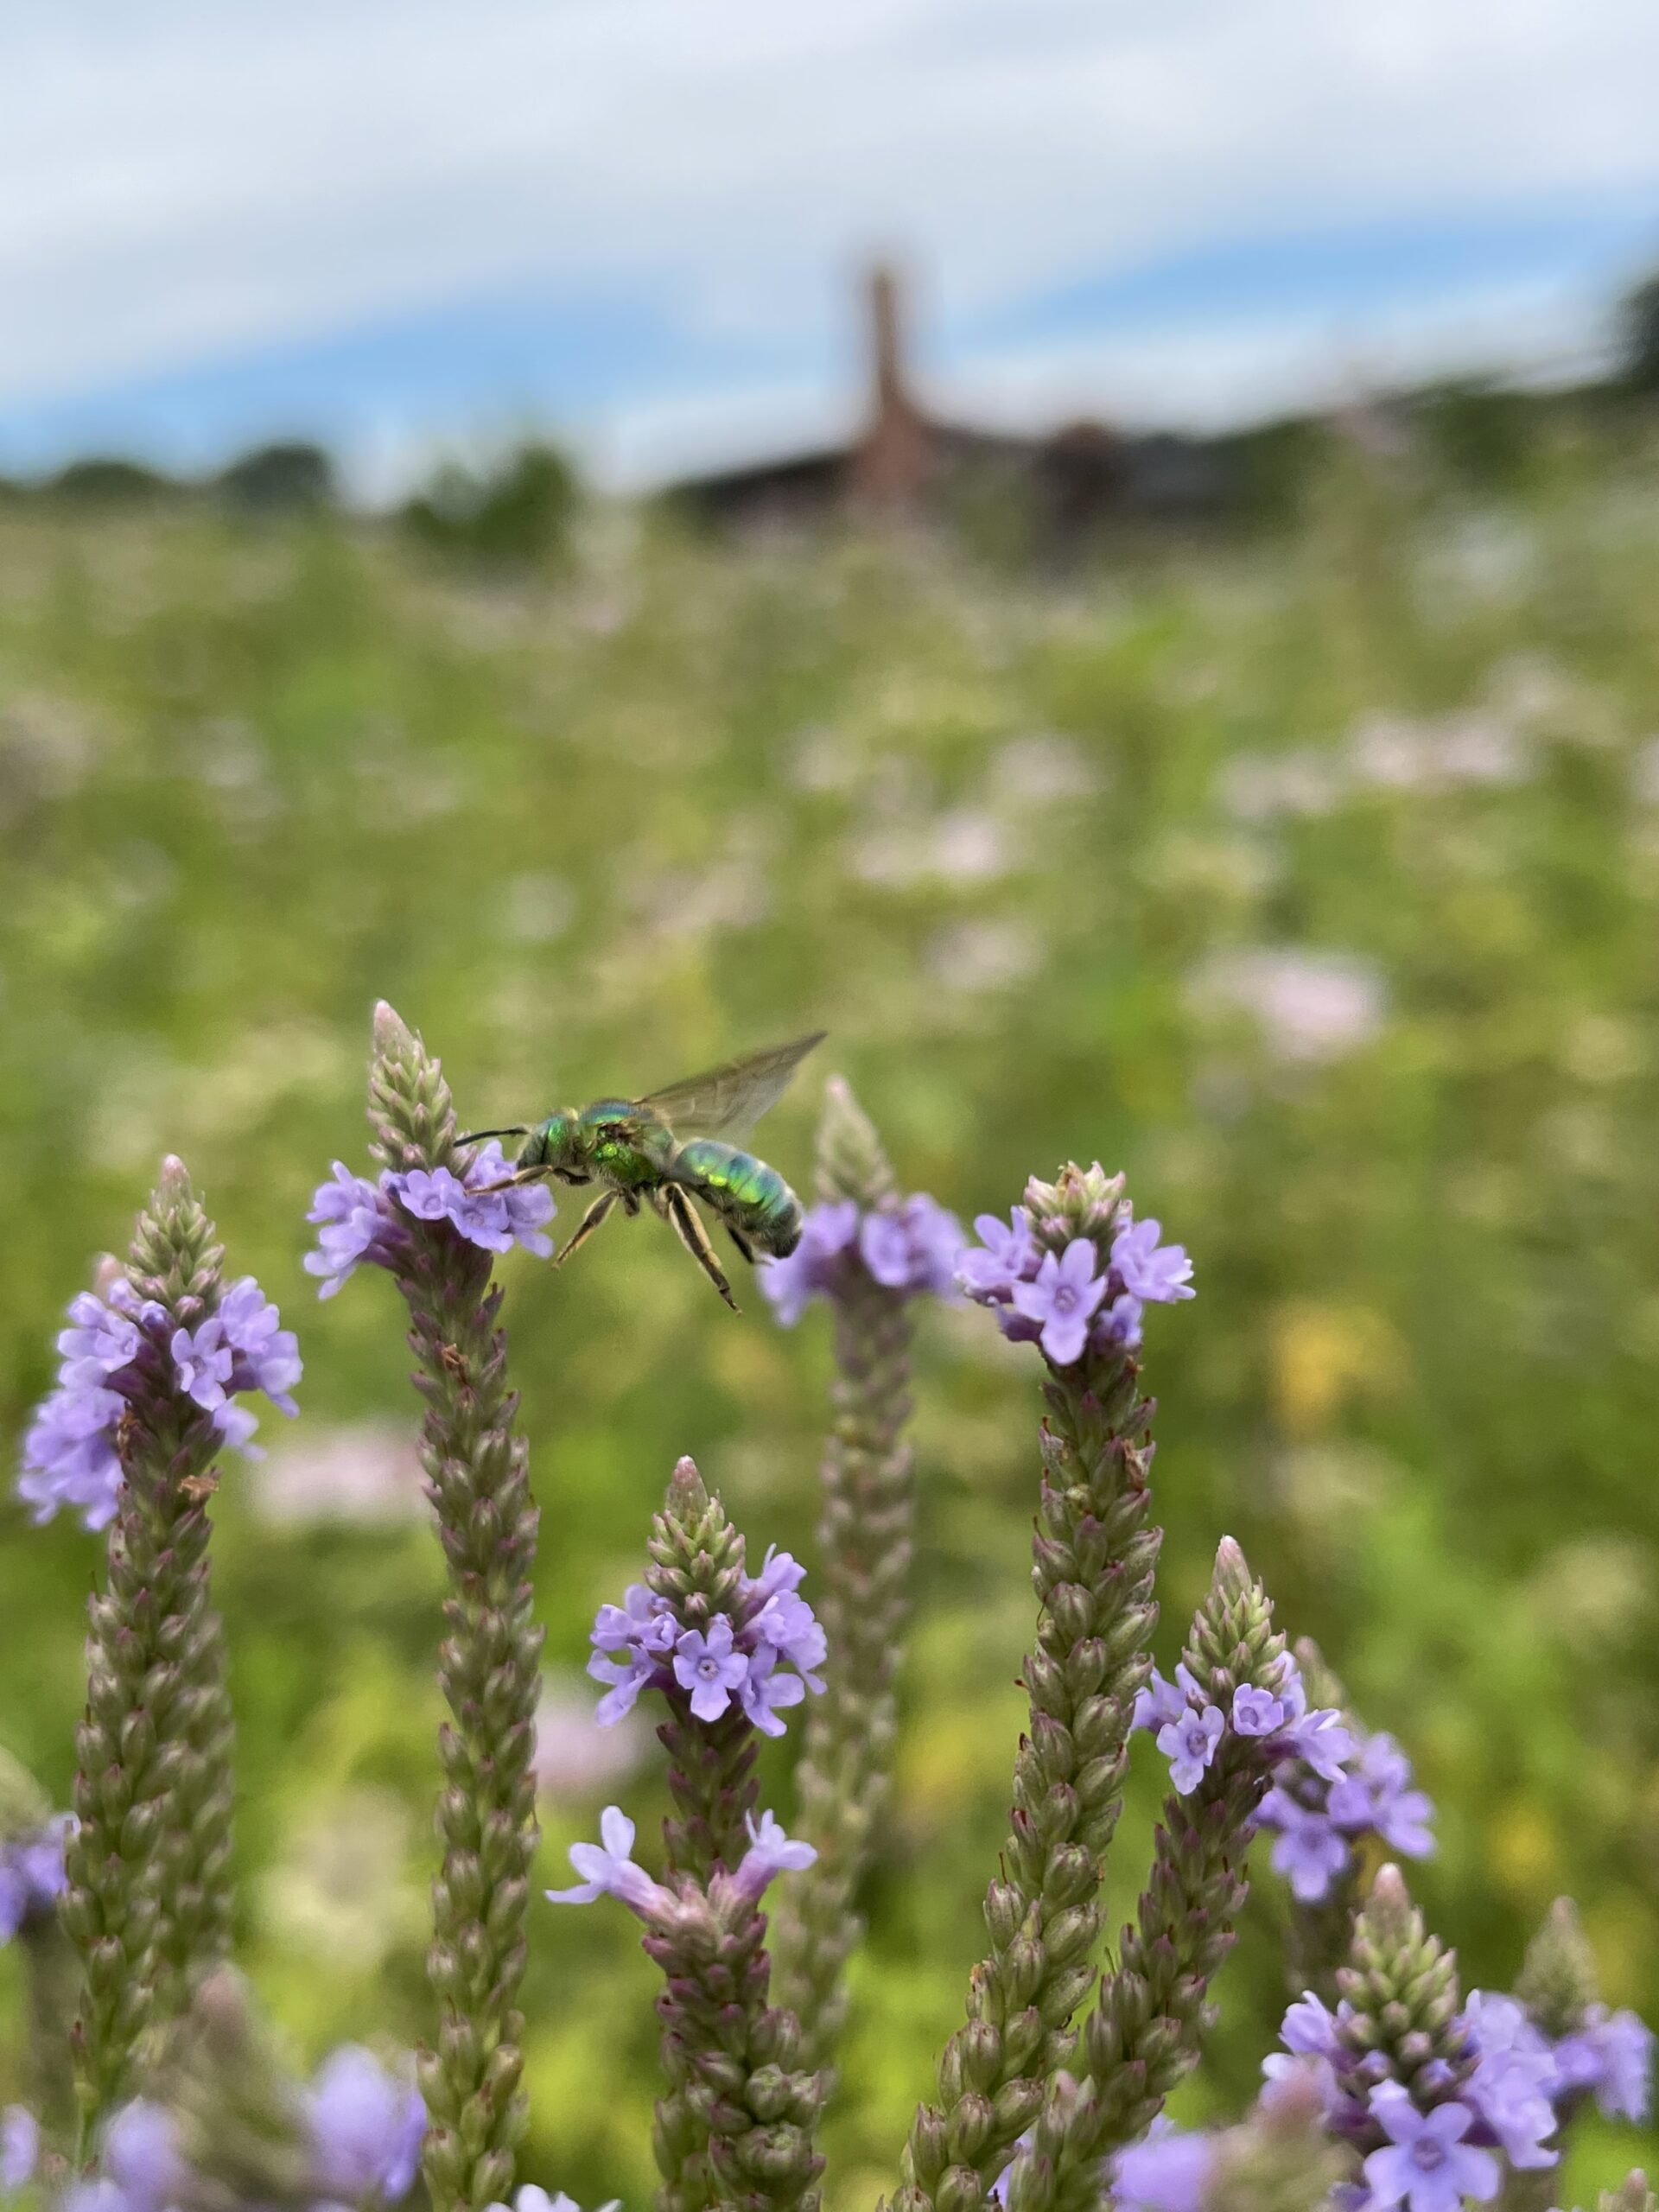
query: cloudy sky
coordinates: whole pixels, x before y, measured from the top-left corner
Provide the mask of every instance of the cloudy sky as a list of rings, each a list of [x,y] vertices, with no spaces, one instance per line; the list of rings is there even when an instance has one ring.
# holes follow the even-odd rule
[[[442,442],[550,424],[618,483],[787,447],[848,420],[857,393],[852,285],[872,254],[894,255],[912,272],[919,366],[941,402],[1011,423],[1085,413],[1128,423],[1216,423],[1442,365],[1568,365],[1602,342],[1611,298],[1659,255],[1659,11],[1649,0],[12,0],[0,13],[0,471],[41,467],[77,451],[127,449],[192,466],[279,432],[326,436],[370,492],[391,488]]]

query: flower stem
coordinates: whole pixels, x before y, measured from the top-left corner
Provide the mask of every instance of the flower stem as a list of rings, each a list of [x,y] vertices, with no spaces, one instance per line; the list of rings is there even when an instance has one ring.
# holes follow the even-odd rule
[[[135,1293],[162,1308],[166,1320],[146,1327],[118,1440],[124,1481],[109,1540],[105,1586],[89,1601],[87,1708],[77,1732],[76,1829],[68,1844],[61,1919],[84,1963],[83,1996],[71,2037],[84,2153],[100,2120],[129,2086],[143,2037],[181,2011],[193,1981],[226,1955],[230,1934],[231,1727],[221,1624],[209,1601],[207,1500],[219,1440],[210,1416],[179,1389],[165,1355],[169,1330],[197,1325],[217,1294],[221,1253],[181,1163],[168,1159],[149,1205],[139,1217],[127,1273]]]
[[[1090,1960],[1101,1929],[1103,1859],[1119,1815],[1135,1699],[1151,1671],[1146,1647],[1156,1617],[1152,1582],[1160,1536],[1149,1522],[1149,1405],[1139,1396],[1135,1360],[1116,1352],[1051,1376],[1045,1389],[1049,1411],[1041,1433],[1042,1491],[1033,1542],[1033,1581],[1042,1608],[1034,1649],[1024,1662],[1031,1722],[1016,1755],[1011,1832],[984,1906],[993,1948],[970,1974],[967,2022],[950,2040],[939,2067],[938,2102],[919,2108],[907,2142],[895,2212],[978,2212],[1018,2137],[1041,2111],[1046,2084],[1073,2049],[1071,2019],[1095,1977]]]
[[[1106,1974],[1083,2037],[1084,2079],[1076,2091],[1052,2096],[1031,2141],[1016,2160],[1007,2194],[1010,2212],[1088,2212],[1102,2200],[1103,2157],[1145,2133],[1166,2097],[1198,2061],[1202,2035],[1211,2016],[1207,1993],[1234,1940],[1233,1924],[1249,1887],[1243,1870],[1252,1814],[1271,1777],[1262,1740],[1227,1732],[1194,1792],[1168,1796],[1155,1838],[1154,1866],[1134,1923],[1122,1931],[1117,1967]],[[1241,1685],[1272,1689],[1286,1647],[1272,1627],[1270,1605],[1236,1544],[1227,1538],[1218,1551],[1211,1592],[1195,1620],[1184,1659],[1211,1701],[1225,1712]]]
[[[808,1716],[797,1778],[803,1833],[819,1852],[816,1865],[798,1880],[774,1920],[775,1991],[802,2021],[804,2054],[810,2063],[830,2064],[845,2020],[844,1968],[863,1927],[855,1905],[890,1787],[898,1675],[911,1603],[915,1503],[911,1453],[902,1434],[908,1412],[912,1331],[907,1297],[878,1283],[857,1264],[835,1297],[834,1418],[822,1465],[820,1613],[830,1644],[825,1693]],[[895,1179],[874,1128],[839,1077],[829,1084],[817,1146],[817,1185],[824,1202],[852,1200],[865,1212],[893,1201]]]
[[[438,1736],[443,1780],[436,1809],[444,1859],[433,1891],[435,1924],[427,1970],[441,2010],[436,2048],[421,2054],[421,2082],[431,2120],[423,2157],[434,2212],[507,2200],[512,2192],[515,2146],[527,2123],[517,1998],[524,1969],[529,1866],[538,1838],[531,1768],[542,1632],[532,1618],[531,1582],[538,1516],[528,1492],[526,1446],[512,1430],[517,1399],[507,1385],[505,1337],[497,1325],[502,1293],[491,1284],[489,1256],[444,1222],[411,1221],[394,1269],[410,1312],[416,1387],[426,1402],[421,1453],[450,1580],[437,1670],[450,1715]],[[378,1157],[395,1172],[451,1166],[457,1124],[442,1068],[388,1006],[377,1009],[369,1115]]]

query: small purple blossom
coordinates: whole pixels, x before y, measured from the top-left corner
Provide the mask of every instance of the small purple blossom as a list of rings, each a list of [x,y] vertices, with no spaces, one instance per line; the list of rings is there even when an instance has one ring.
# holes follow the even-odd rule
[[[1591,2007],[1582,2027],[1555,2043],[1553,2056],[1562,2091],[1592,2094],[1605,2116],[1643,2124],[1649,2113],[1654,2034],[1636,2014],[1626,2010],[1611,2013],[1603,2005]]]
[[[925,1192],[906,1197],[894,1211],[879,1211],[865,1213],[859,1225],[858,1247],[865,1266],[873,1279],[884,1287],[912,1294],[925,1292],[948,1299],[955,1296],[957,1263],[965,1242],[958,1219]]]
[[[39,2156],[40,2130],[32,2113],[19,2104],[0,2109],[0,2195],[10,2195],[22,2190],[33,2177]]]
[[[306,1218],[319,1225],[318,1250],[306,1255],[302,1263],[308,1272],[321,1278],[320,1298],[334,1296],[361,1262],[391,1267],[403,1236],[388,1201],[378,1186],[335,1161],[331,1179],[319,1187]]]
[[[307,2121],[320,2184],[334,2198],[356,2202],[372,2195],[379,2204],[397,2204],[410,2192],[417,2170],[428,2114],[417,2089],[387,2069],[366,2048],[349,2044],[334,2052],[316,2075],[308,2098]]]
[[[1031,1216],[1023,1205],[1014,1206],[1006,1226],[995,1214],[976,1216],[974,1226],[981,1244],[964,1248],[957,1256],[957,1280],[963,1291],[979,1302],[1003,1301],[1011,1299],[1015,1284],[1034,1279],[1043,1255],[1034,1239]]]
[[[594,1719],[601,1726],[610,1726],[632,1709],[641,1690],[654,1681],[658,1672],[657,1661],[640,1650],[630,1649],[626,1656],[614,1657],[601,1650],[594,1650],[588,1662],[587,1671],[590,1677],[608,1687],[594,1711]]]
[[[1300,2056],[1331,2059],[1336,2053],[1338,2019],[1313,1992],[1306,1991],[1287,2009],[1280,2029],[1281,2039],[1288,2053]]]
[[[1231,1724],[1236,1732],[1243,1736],[1268,1737],[1284,1728],[1287,1716],[1283,1702],[1268,1691],[1249,1684],[1241,1684],[1235,1689],[1231,1711]]]
[[[750,1662],[747,1655],[736,1649],[732,1623],[724,1614],[715,1616],[706,1633],[695,1629],[684,1630],[677,1639],[672,1664],[674,1675],[680,1687],[690,1693],[690,1706],[694,1716],[708,1724],[720,1719],[731,1701],[732,1694],[747,1681]]]
[[[1125,1293],[1109,1299],[1097,1317],[1090,1339],[1096,1350],[1135,1350],[1143,1341],[1143,1302],[1138,1298]]]
[[[105,2177],[116,2185],[130,2212],[156,2212],[177,2202],[189,2174],[180,2149],[176,2123],[164,2107],[146,2099],[134,2099],[121,2107],[111,2120],[104,2139],[101,2164]]]
[[[771,1811],[762,1813],[758,1828],[752,1813],[745,1816],[750,1843],[733,1877],[736,1889],[752,1903],[757,1903],[769,1884],[779,1872],[804,1870],[817,1862],[817,1848],[804,1840],[791,1840]]]
[[[1187,1708],[1179,1721],[1172,1721],[1159,1730],[1156,1738],[1158,1747],[1171,1762],[1170,1783],[1178,1795],[1185,1796],[1193,1790],[1213,1760],[1225,1727],[1225,1719],[1219,1707],[1209,1704],[1197,1709]]]
[[[645,1585],[634,1584],[625,1591],[623,1605],[601,1605],[596,1616],[590,1640],[601,1651],[617,1652],[632,1645],[645,1652],[666,1656],[672,1652],[679,1630],[667,1600],[652,1592]]]
[[[1119,2152],[1112,2166],[1112,2202],[1117,2212],[1200,2212],[1214,2164],[1215,2140],[1205,2133],[1177,2130],[1160,2114],[1143,2139]]]
[[[1191,1285],[1192,1265],[1183,1246],[1160,1247],[1160,1224],[1156,1218],[1148,1218],[1119,1231],[1111,1246],[1111,1271],[1124,1291],[1144,1302],[1166,1303],[1189,1299],[1196,1294]]]
[[[1474,2122],[1474,2114],[1459,2102],[1444,2103],[1423,2113],[1400,2084],[1389,2081],[1371,2090],[1370,2109],[1390,2140],[1363,2160],[1363,2172],[1376,2212],[1402,2205],[1407,2212],[1458,2212],[1465,2199],[1486,2202],[1497,2194],[1500,2180],[1499,2163],[1491,2152],[1466,2144],[1464,2139]]]
[[[1086,1238],[1075,1238],[1068,1243],[1063,1255],[1046,1254],[1034,1280],[1015,1283],[1011,1297],[1014,1310],[1027,1321],[1040,1325],[1039,1341],[1046,1356],[1056,1368],[1072,1365],[1081,1357],[1088,1340],[1090,1322],[1107,1294],[1106,1280],[1095,1275],[1096,1247]]]
[[[493,1189],[513,1171],[493,1139],[474,1152],[459,1174],[448,1167],[382,1172],[377,1185],[335,1161],[331,1179],[318,1188],[307,1218],[319,1225],[318,1249],[303,1262],[308,1271],[321,1278],[320,1296],[332,1297],[361,1262],[394,1268],[407,1239],[403,1217],[429,1224],[447,1223],[467,1242],[499,1254],[519,1245],[538,1257],[547,1257],[554,1249],[544,1228],[556,1211],[551,1192],[542,1181],[508,1189]]]
[[[1183,1665],[1179,1669],[1176,1682],[1168,1681],[1154,1668],[1149,1683],[1137,1693],[1131,1719],[1132,1729],[1158,1731],[1169,1725],[1179,1723],[1186,1711],[1190,1695],[1198,1689],[1194,1683],[1191,1693],[1186,1685],[1192,1680]]]
[[[607,1894],[616,1897],[646,1922],[658,1920],[674,1909],[673,1897],[631,1859],[637,1830],[634,1823],[614,1805],[607,1807],[601,1816],[601,1843],[597,1846],[579,1842],[569,1847],[569,1856],[573,1869],[582,1878],[577,1885],[563,1891],[549,1890],[544,1893],[550,1903],[586,1904]]]
[[[792,1591],[784,1590],[771,1597],[748,1624],[749,1632],[764,1647],[769,1647],[797,1669],[808,1688],[820,1694],[825,1685],[815,1671],[827,1658],[827,1637],[808,1603]]]
[[[224,1440],[245,1450],[257,1425],[255,1416],[232,1402],[236,1393],[262,1389],[287,1414],[298,1411],[289,1393],[302,1371],[296,1339],[251,1277],[232,1287],[194,1328],[174,1328],[160,1304],[140,1300],[124,1277],[116,1274],[105,1294],[81,1293],[69,1305],[70,1325],[57,1338],[60,1360],[57,1386],[39,1405],[25,1434],[16,1491],[41,1524],[65,1508],[77,1510],[88,1530],[101,1530],[114,1518],[123,1476],[116,1439],[129,1396],[140,1387],[140,1362],[148,1357],[163,1363],[177,1389],[211,1416]]]
[[[60,1382],[72,1389],[86,1383],[96,1387],[137,1359],[142,1340],[139,1325],[127,1312],[118,1310],[91,1291],[77,1294],[67,1309],[71,1325],[59,1333],[55,1344],[64,1363],[60,1370]]]
[[[949,1299],[954,1295],[957,1265],[964,1238],[957,1218],[927,1194],[916,1192],[892,1206],[862,1212],[853,1200],[820,1203],[806,1211],[797,1249],[785,1259],[772,1261],[760,1272],[760,1287],[782,1325],[793,1326],[814,1296],[836,1297],[861,1267],[870,1281],[908,1296],[926,1293]]]
[[[690,1691],[692,1714],[706,1725],[720,1719],[735,1700],[753,1726],[772,1737],[785,1732],[779,1713],[825,1688],[818,1669],[827,1656],[823,1630],[798,1589],[805,1571],[791,1554],[769,1548],[759,1576],[744,1576],[737,1597],[735,1618],[721,1612],[702,1628],[681,1622],[669,1601],[640,1585],[629,1586],[621,1605],[601,1605],[595,1618],[588,1673],[607,1688],[594,1717],[605,1726],[628,1712],[645,1688]]]
[[[785,1724],[778,1716],[777,1708],[791,1707],[804,1700],[809,1684],[797,1674],[777,1672],[780,1653],[776,1647],[765,1643],[745,1661],[745,1674],[737,1689],[741,1707],[751,1724],[767,1735],[777,1737],[785,1734]],[[814,1678],[813,1686],[821,1689],[822,1682]]]
[[[215,1411],[226,1402],[235,1363],[234,1351],[225,1339],[222,1325],[216,1316],[203,1320],[194,1330],[178,1329],[171,1335],[170,1348],[175,1370],[181,1388],[204,1410]]]
[[[73,1815],[55,1815],[42,1827],[0,1842],[0,1945],[9,1942],[25,1927],[53,1917],[57,1899],[66,1885],[65,1856],[67,1840],[74,1827]]]
[[[1294,1897],[1305,1903],[1319,1902],[1327,1893],[1332,1882],[1347,1869],[1351,1846],[1322,1814],[1302,1806],[1281,1788],[1270,1788],[1256,1809],[1257,1824],[1276,1831],[1270,1856],[1273,1867],[1288,1879]]]

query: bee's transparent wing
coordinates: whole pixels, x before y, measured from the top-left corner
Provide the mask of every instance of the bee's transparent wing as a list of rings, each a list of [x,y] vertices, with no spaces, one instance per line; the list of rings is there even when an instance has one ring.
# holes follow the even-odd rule
[[[745,1056],[647,1095],[636,1103],[656,1115],[678,1135],[732,1138],[753,1126],[780,1097],[800,1063],[828,1033],[820,1030],[773,1048]]]

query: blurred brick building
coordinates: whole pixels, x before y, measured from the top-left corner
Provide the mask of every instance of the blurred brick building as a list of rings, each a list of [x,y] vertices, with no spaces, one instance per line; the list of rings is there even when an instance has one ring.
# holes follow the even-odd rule
[[[669,490],[674,502],[704,522],[742,531],[806,526],[859,516],[902,524],[948,524],[971,504],[1002,497],[1019,508],[1041,544],[1057,551],[1085,542],[1115,521],[1211,519],[1226,507],[1228,477],[1218,455],[1205,442],[1167,435],[1125,436],[1101,421],[1076,421],[1042,435],[1021,436],[953,422],[931,409],[918,394],[906,363],[904,296],[893,270],[878,267],[869,276],[867,295],[868,396],[862,426],[849,442],[684,480]]]

